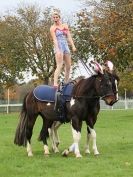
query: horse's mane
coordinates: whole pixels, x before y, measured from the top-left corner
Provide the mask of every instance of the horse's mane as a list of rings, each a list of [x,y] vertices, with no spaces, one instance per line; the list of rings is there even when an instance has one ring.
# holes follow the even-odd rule
[[[79,80],[79,82],[77,82],[74,86],[72,93],[73,96],[80,96],[86,93],[87,90],[87,94],[90,87],[91,88],[94,84],[93,85],[95,78],[96,80],[96,76],[91,76],[91,77],[84,79]]]
[[[120,80],[120,79],[116,72],[115,71],[111,73],[109,72],[107,72],[109,77],[111,78],[115,78],[118,82],[119,84]]]

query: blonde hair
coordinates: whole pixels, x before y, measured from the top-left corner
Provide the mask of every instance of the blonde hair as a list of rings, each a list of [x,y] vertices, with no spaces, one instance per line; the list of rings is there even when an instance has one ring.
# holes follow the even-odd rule
[[[60,18],[61,18],[60,11],[59,9],[54,9],[52,15],[52,16],[56,15]]]

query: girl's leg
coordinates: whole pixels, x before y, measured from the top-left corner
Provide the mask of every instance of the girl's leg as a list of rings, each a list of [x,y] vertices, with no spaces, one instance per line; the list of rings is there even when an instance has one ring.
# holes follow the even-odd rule
[[[69,54],[64,54],[64,58],[65,70],[65,82],[66,84],[69,80],[71,67],[71,55]]]
[[[61,71],[63,64],[63,53],[59,52],[55,54],[56,65],[56,69],[54,73],[54,86],[58,86],[58,79],[61,72]]]

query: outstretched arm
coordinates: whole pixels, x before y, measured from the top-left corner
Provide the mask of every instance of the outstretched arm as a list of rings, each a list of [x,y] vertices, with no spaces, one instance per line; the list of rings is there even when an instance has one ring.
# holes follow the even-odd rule
[[[68,31],[67,35],[68,41],[72,47],[72,51],[75,52],[76,50],[76,48],[73,41],[70,31],[67,24],[66,26],[65,24],[65,28],[69,30]]]

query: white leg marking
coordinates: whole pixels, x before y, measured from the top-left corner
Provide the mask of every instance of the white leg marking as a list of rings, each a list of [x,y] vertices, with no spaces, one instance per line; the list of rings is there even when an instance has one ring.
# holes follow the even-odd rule
[[[70,104],[72,107],[75,103],[75,99],[71,98]]]
[[[116,90],[117,94],[116,95],[116,99],[118,102],[118,87],[117,80],[115,80]]]
[[[27,142],[27,149],[28,157],[32,157],[33,155],[31,145],[28,140]]]
[[[87,137],[86,141],[85,152],[86,154],[90,154],[89,144],[91,136],[91,134],[87,132]]]
[[[67,150],[66,148],[62,153],[62,155],[66,157],[67,155],[68,157],[69,152],[68,148]]]
[[[81,133],[76,131],[72,126],[72,134],[73,134],[74,146],[72,146],[72,147],[74,147],[74,152],[77,158],[82,157],[82,155],[80,154],[80,151],[79,151],[79,142],[81,138]],[[70,146],[71,147],[71,146]]]
[[[69,148],[69,152],[75,152],[75,144],[73,143]]]
[[[75,143],[73,143],[69,148],[64,150],[62,153],[63,156],[69,156],[67,155],[71,152],[75,153]],[[77,156],[76,155],[76,157],[77,157]]]
[[[50,130],[50,128],[48,129],[49,135],[50,138],[53,151],[55,152],[56,146],[55,141],[55,137],[54,132],[52,128],[52,126]]]
[[[94,155],[98,155],[99,153],[97,149],[96,140],[96,133],[94,129],[92,129],[88,126],[89,129],[91,134],[92,140],[92,146],[94,153]]]
[[[49,150],[48,145],[44,145],[44,153],[45,155],[49,155],[50,154]]]
[[[50,130],[49,129],[49,133],[51,140],[52,144],[52,148],[55,153],[59,152],[58,146],[60,142],[57,130],[58,130],[58,129],[61,124],[59,121],[55,121],[52,126]]]
[[[57,131],[61,124],[59,121],[56,121],[54,124],[54,130],[55,138],[55,142],[57,146],[60,144],[60,139],[59,138],[58,131]]]

